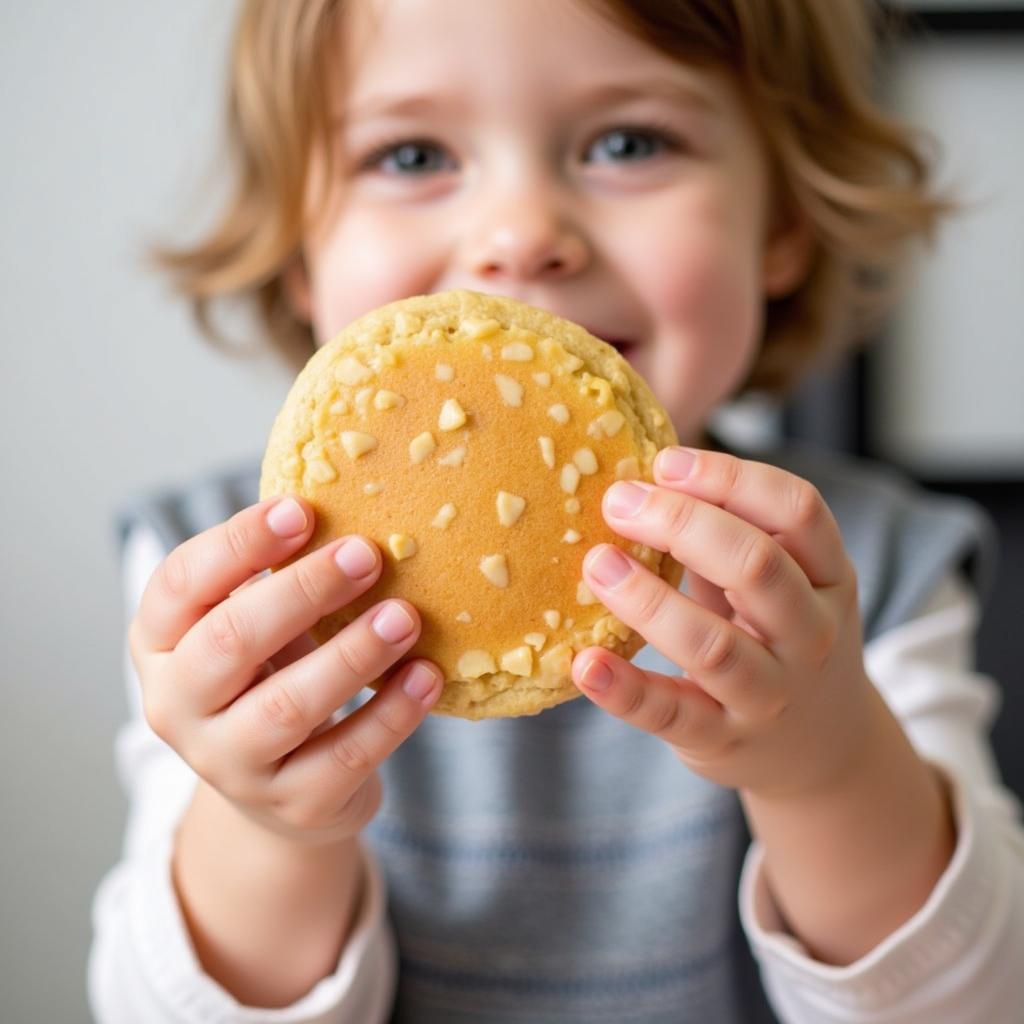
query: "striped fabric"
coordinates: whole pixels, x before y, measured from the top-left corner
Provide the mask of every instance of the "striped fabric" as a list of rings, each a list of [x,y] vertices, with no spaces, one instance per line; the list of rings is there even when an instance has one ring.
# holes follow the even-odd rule
[[[682,1006],[698,1021],[737,1021],[733,953],[735,892],[743,828],[735,795],[688,772],[665,745],[607,715],[582,698],[532,718],[477,722],[431,717],[381,770],[386,800],[367,834],[384,867],[401,956],[397,1021],[679,1021]],[[649,647],[641,663],[648,667],[670,670]]]

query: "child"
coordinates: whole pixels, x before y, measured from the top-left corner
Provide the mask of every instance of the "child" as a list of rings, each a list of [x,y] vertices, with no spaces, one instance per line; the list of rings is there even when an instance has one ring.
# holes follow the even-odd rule
[[[166,259],[204,319],[211,299],[234,292],[255,298],[275,339],[303,357],[359,314],[399,297],[460,287],[511,295],[578,321],[617,345],[653,386],[684,443],[659,455],[656,486],[608,488],[603,514],[621,536],[670,551],[690,569],[684,594],[603,546],[587,554],[586,580],[598,598],[649,642],[631,664],[597,647],[576,656],[572,675],[584,696],[534,718],[473,722],[426,715],[439,692],[438,668],[421,659],[393,669],[417,639],[417,610],[406,601],[375,606],[318,650],[304,631],[374,584],[381,552],[359,537],[323,547],[283,574],[257,575],[304,544],[313,509],[289,498],[255,504],[256,469],[137,504],[125,521],[134,717],[117,742],[131,806],[124,857],[97,892],[89,992],[100,1021],[752,1022],[765,1011],[744,957],[749,943],[774,1012],[782,1022],[1007,1022],[1024,1020],[1024,837],[1012,797],[1000,786],[984,736],[996,696],[969,664],[978,583],[992,554],[984,522],[965,503],[925,495],[873,467],[796,452],[730,453],[706,429],[719,404],[750,387],[782,391],[827,347],[851,338],[892,282],[893,257],[943,213],[910,135],[870,103],[871,17],[858,0],[658,0],[250,0],[242,6],[232,69],[231,131],[239,161],[233,197],[208,239]],[[380,694],[356,696],[383,673]]]

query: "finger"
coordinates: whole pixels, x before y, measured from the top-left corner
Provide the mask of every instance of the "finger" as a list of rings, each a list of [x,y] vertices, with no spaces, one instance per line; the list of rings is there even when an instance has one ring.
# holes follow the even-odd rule
[[[690,598],[710,611],[727,619],[731,617],[734,610],[726,598],[722,589],[708,581],[691,567],[687,566],[685,576],[685,592]]]
[[[280,760],[305,742],[320,724],[367,685],[376,681],[415,644],[421,628],[417,610],[405,600],[389,600],[370,608],[328,641],[311,653],[251,688],[218,716],[222,730],[232,738],[223,737],[246,763],[263,766]]]
[[[723,707],[692,681],[642,669],[604,648],[592,647],[581,652],[573,661],[572,674],[574,682],[591,701],[622,720],[675,746],[693,752],[719,748],[727,742],[732,732],[732,725]]]
[[[686,585],[683,592],[698,604],[710,611],[735,624],[746,631],[760,643],[766,643],[766,638],[741,616],[730,604],[721,588],[711,583],[697,573],[688,568],[685,575]]]
[[[254,574],[283,561],[305,543],[312,528],[313,514],[308,503],[293,496],[266,500],[242,510],[223,523],[191,538],[173,550],[157,568],[144,591],[136,618],[138,639],[150,651],[165,651],[173,649],[182,636],[214,606]]]
[[[744,717],[772,716],[786,699],[778,663],[771,653],[744,630],[712,613],[678,591],[612,544],[601,544],[589,551],[582,565],[586,582],[600,602],[702,686],[715,700]]]
[[[319,646],[308,632],[300,635],[288,643],[271,657],[268,661],[272,671],[279,671],[315,650]]]
[[[269,569],[266,569],[248,578],[230,592],[228,596],[232,596],[253,585],[264,578],[272,574]]]
[[[382,564],[375,544],[353,535],[323,546],[284,568],[233,594],[208,612],[178,643],[174,658],[198,668],[189,673],[188,702],[193,713],[207,715],[225,707],[251,685],[254,669],[326,615],[361,596],[378,579]]]
[[[270,785],[276,798],[283,801],[314,800],[320,805],[311,809],[313,816],[343,806],[375,770],[421,723],[441,693],[443,677],[439,669],[430,662],[416,660],[402,667],[389,678],[369,701],[330,729],[306,743],[283,761]]]
[[[253,687],[276,672],[286,667],[305,655],[310,653],[319,646],[309,633],[304,633],[287,644],[278,652],[258,666],[249,685]]]
[[[741,459],[726,453],[671,447],[659,452],[654,465],[656,481],[667,488],[696,496],[728,511],[775,537],[806,573],[813,586],[830,586],[843,582],[849,574],[849,565],[838,524],[819,491],[806,480],[772,465]]]
[[[604,516],[617,533],[670,554],[721,589],[729,601],[773,646],[802,636],[812,627],[818,634],[826,628],[826,613],[804,572],[784,548],[763,531],[731,513],[701,499],[637,481],[619,481],[606,491],[603,503]]]

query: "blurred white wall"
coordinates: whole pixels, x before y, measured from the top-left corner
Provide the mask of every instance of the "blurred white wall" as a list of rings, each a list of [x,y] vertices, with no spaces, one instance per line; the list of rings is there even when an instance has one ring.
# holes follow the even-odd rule
[[[126,710],[121,668],[123,615],[111,515],[116,504],[132,491],[258,456],[291,376],[269,357],[236,364],[200,341],[183,306],[140,262],[144,244],[161,233],[194,234],[211,207],[200,186],[214,167],[212,143],[222,104],[220,86],[233,2],[101,0],[83,4],[35,0],[0,4],[0,253],[0,431],[3,473],[3,708],[0,719],[0,1020],[21,1023],[87,1021],[84,981],[91,895],[102,872],[117,859],[124,808],[114,776],[112,740]]]
[[[1024,477],[1024,176],[1024,134],[1021,111],[1024,100],[1024,35],[973,37],[933,36],[906,46],[892,71],[890,93],[894,106],[912,122],[926,127],[943,146],[938,179],[963,206],[943,227],[935,249],[922,264],[914,284],[877,353],[874,383],[878,396],[874,439],[879,452],[927,478]]]

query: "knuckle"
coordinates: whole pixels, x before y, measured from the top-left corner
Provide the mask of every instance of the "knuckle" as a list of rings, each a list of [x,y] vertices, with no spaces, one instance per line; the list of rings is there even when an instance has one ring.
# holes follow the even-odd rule
[[[658,621],[664,613],[669,592],[667,586],[660,579],[654,582],[649,581],[638,596],[635,607],[638,620],[646,624]]]
[[[336,660],[338,668],[344,677],[360,680],[368,680],[377,676],[374,651],[369,645],[355,642],[343,632],[336,641],[329,645],[330,650]]]
[[[349,730],[338,734],[332,741],[329,747],[329,752],[332,764],[346,776],[362,777],[372,771],[374,766],[372,758],[362,742]]]
[[[697,664],[699,672],[716,674],[728,672],[735,667],[739,659],[739,647],[736,634],[730,629],[713,626],[707,629],[697,646]]]
[[[672,500],[668,502],[665,511],[665,526],[670,536],[682,536],[686,534],[692,522],[696,507],[696,503],[683,495],[673,495]]]
[[[724,456],[719,464],[720,486],[720,493],[727,494],[737,490],[740,485],[743,472],[743,464],[741,460],[733,456]]]
[[[242,658],[247,647],[247,634],[241,620],[225,603],[212,611],[207,617],[207,636],[210,649],[224,660],[232,662]]]
[[[639,721],[644,713],[644,708],[646,701],[646,694],[645,689],[641,686],[631,688],[621,713],[629,721]]]
[[[247,518],[244,513],[239,513],[226,521],[224,533],[225,541],[233,557],[239,562],[248,563],[253,543],[252,531],[247,524]]]
[[[192,574],[190,562],[180,550],[176,550],[166,557],[160,564],[158,571],[159,579],[165,592],[174,599],[185,599],[191,587]]]
[[[323,603],[325,595],[325,581],[311,565],[307,564],[307,560],[300,560],[293,565],[292,588],[297,598],[311,609],[319,609]]]
[[[307,708],[298,693],[290,686],[278,681],[277,685],[269,686],[261,701],[260,708],[261,720],[277,732],[291,734],[305,728],[308,718]]]
[[[676,732],[680,719],[679,702],[674,700],[654,700],[649,702],[645,729],[655,736],[664,737]]]
[[[747,545],[741,557],[740,570],[740,578],[743,585],[759,589],[769,589],[780,580],[784,571],[784,563],[781,549],[777,543],[765,535],[759,533]]]
[[[403,713],[403,709],[408,706],[406,702],[391,702],[387,700],[374,702],[381,705],[375,711],[374,719],[380,729],[388,738],[392,746],[401,742],[408,736],[410,729],[409,716]]]
[[[825,513],[826,505],[820,492],[815,486],[804,480],[800,480],[795,484],[792,500],[792,518],[795,529],[808,529],[817,525]]]

